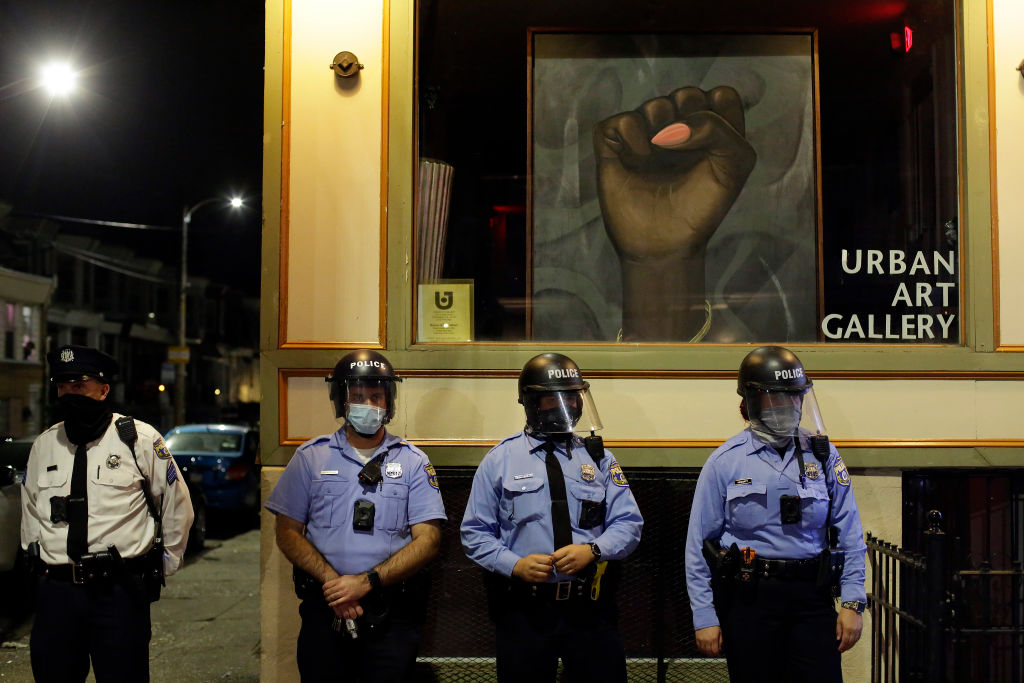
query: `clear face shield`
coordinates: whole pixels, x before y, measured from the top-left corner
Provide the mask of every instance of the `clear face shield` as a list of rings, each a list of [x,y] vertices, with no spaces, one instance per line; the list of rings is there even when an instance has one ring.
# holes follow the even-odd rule
[[[565,391],[527,393],[524,398],[527,422],[530,431],[545,434],[567,434],[575,432],[587,434],[604,428],[601,421],[592,398],[587,389],[576,389]]]
[[[331,398],[335,412],[336,420],[352,426],[358,434],[372,436],[388,421],[393,412],[397,397],[397,387],[394,381],[358,379],[346,379],[332,386]]]
[[[772,391],[753,389],[748,390],[746,398],[748,415],[752,426],[757,430],[775,437],[785,438],[790,437],[799,429],[813,435],[826,435],[827,431],[812,387],[808,387],[804,390],[797,392]]]

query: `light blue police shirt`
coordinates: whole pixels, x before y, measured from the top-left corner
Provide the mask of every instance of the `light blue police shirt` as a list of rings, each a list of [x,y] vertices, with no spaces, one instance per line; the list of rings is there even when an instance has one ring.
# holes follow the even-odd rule
[[[475,474],[470,496],[461,527],[462,544],[467,556],[485,569],[509,577],[519,559],[530,554],[550,554],[555,550],[551,513],[551,494],[547,484],[546,453],[541,447],[544,442],[522,432],[503,440],[485,456]],[[587,452],[580,437],[574,437],[569,458],[565,454],[565,440],[559,443],[556,451],[565,479],[573,544],[596,542],[602,553],[602,561],[626,558],[640,542],[643,520],[622,469],[607,449],[598,467]],[[580,529],[579,522],[583,501],[606,502],[604,524],[590,529]],[[573,577],[559,573],[548,582],[569,580]]]
[[[373,456],[381,458],[382,481],[375,487],[364,487],[357,476],[364,466],[354,448],[350,445],[342,428],[335,433],[317,437],[298,447],[264,506],[273,513],[284,515],[305,525],[305,536],[340,575],[360,574],[392,556],[411,541],[411,525],[432,520],[445,520],[446,516],[434,469],[424,453],[404,440],[387,433]],[[353,530],[354,503],[360,499],[372,502],[375,507],[373,531]]]
[[[815,557],[827,546],[825,525],[830,491],[833,501],[831,524],[839,529],[838,547],[845,552],[845,564],[840,581],[842,601],[865,601],[865,544],[859,515],[848,471],[836,448],[830,444],[830,453],[824,468],[811,452],[805,438],[801,439],[805,471],[805,486],[801,486],[798,464],[792,442],[782,459],[768,446],[755,437],[748,428],[727,441],[710,455],[699,475],[690,515],[685,555],[687,585],[695,630],[719,624],[710,587],[711,572],[701,551],[704,538],[718,539],[724,548],[736,543],[739,548],[750,547],[762,558],[801,559]],[[796,524],[780,524],[780,495],[795,495],[801,498],[801,521]]]

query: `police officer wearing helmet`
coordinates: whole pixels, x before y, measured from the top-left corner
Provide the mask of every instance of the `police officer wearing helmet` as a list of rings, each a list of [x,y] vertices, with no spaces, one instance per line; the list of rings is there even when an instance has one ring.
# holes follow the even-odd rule
[[[119,365],[111,356],[91,347],[66,345],[47,355],[51,381],[57,389],[56,412],[61,421],[42,433],[32,445],[22,490],[21,542],[32,569],[37,575],[35,618],[30,641],[33,676],[40,681],[85,681],[91,664],[96,681],[149,681],[150,602],[157,599],[164,579],[180,568],[194,514],[188,490],[159,432],[150,425],[112,412],[107,399]]]
[[[865,603],[865,545],[850,476],[840,455],[829,441],[811,383],[797,357],[784,347],[764,346],[749,353],[740,365],[737,391],[741,397],[740,412],[750,425],[713,452],[701,471],[693,500],[686,544],[686,574],[698,649],[709,657],[725,652],[731,681],[842,681],[840,654],[854,646],[860,637]],[[841,601],[837,614],[835,597]]]
[[[414,663],[419,639],[416,627],[427,596],[416,574],[440,552],[440,522],[446,519],[434,469],[423,452],[384,428],[395,414],[398,377],[386,357],[374,351],[362,350],[345,355],[326,379],[336,418],[345,418],[344,426],[333,433],[314,438],[298,448],[264,506],[276,515],[276,544],[292,563],[302,622],[296,652],[302,681],[407,681]]]
[[[467,556],[488,571],[488,597],[496,629],[498,681],[554,681],[559,657],[570,681],[626,681],[625,655],[616,629],[616,610],[607,575],[608,561],[626,558],[639,544],[643,520],[622,469],[594,432],[602,428],[591,395],[576,363],[564,355],[546,352],[527,361],[519,377],[519,401],[525,409],[527,428],[500,443],[485,456],[476,473],[461,528],[462,543]],[[583,439],[575,431],[590,435]]]

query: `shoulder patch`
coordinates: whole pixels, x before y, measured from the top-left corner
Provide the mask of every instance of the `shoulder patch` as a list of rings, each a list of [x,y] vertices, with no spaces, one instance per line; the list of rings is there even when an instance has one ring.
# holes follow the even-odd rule
[[[433,466],[429,462],[424,465],[423,470],[427,475],[430,486],[439,491],[439,487],[436,474]]]
[[[836,462],[833,469],[834,469],[836,475],[837,481],[840,485],[848,486],[851,484],[851,480],[845,464],[841,457],[839,457]]]
[[[171,454],[162,437],[157,435],[153,442],[153,450],[160,459],[170,459]]]
[[[616,461],[612,461],[609,467],[609,473],[612,479],[613,484],[620,487],[628,487],[629,485],[620,465]]]
[[[173,461],[168,464],[166,478],[167,485],[171,485],[177,480],[178,476],[178,472],[176,467]]]

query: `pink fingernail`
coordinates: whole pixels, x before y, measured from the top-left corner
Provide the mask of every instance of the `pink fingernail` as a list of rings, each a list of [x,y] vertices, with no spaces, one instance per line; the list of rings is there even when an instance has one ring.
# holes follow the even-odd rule
[[[657,133],[651,140],[652,144],[662,147],[669,147],[679,145],[687,141],[691,135],[691,128],[685,124],[681,123],[674,123],[667,126]]]

